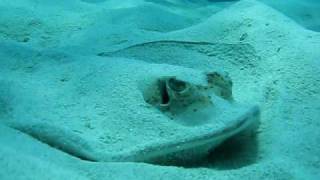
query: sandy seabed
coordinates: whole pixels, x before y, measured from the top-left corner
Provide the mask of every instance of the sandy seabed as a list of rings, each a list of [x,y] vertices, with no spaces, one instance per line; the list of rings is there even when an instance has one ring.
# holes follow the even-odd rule
[[[320,4],[315,1],[288,1],[289,5],[272,1],[242,0],[238,1],[128,0],[121,1],[111,0],[60,0],[56,1],[44,0],[1,0],[0,6],[0,179],[42,180],[47,179],[240,179],[309,179],[320,179],[320,32]],[[232,139],[216,149],[213,154],[199,162],[180,166],[175,164],[163,165],[133,162],[109,162],[105,152],[117,153],[130,148],[141,142],[160,141],[168,135],[176,133],[178,137],[190,132],[162,118],[161,114],[155,115],[152,109],[146,110],[138,83],[145,77],[163,75],[172,73],[194,79],[203,71],[222,71],[228,73],[233,82],[233,95],[235,100],[244,104],[254,104],[260,107],[261,114],[259,127],[253,139]],[[62,147],[54,147],[58,141]]]

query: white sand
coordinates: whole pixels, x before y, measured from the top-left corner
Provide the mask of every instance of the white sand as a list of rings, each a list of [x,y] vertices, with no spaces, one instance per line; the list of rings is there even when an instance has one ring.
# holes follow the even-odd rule
[[[156,1],[108,1],[104,2],[71,0],[58,2],[29,0],[2,0],[0,6],[0,92],[13,92],[0,95],[0,118],[4,125],[0,125],[0,179],[318,179],[320,175],[320,60],[320,33],[308,30],[295,18],[299,16],[290,8],[283,10],[287,16],[259,2],[252,0],[216,4],[198,3],[190,4],[177,1],[160,2]],[[117,127],[116,120],[129,118],[130,112],[141,105],[137,99],[141,98],[137,87],[132,86],[132,79],[146,72],[161,73],[176,71],[187,74],[212,70],[227,71],[234,82],[233,92],[236,100],[246,104],[259,104],[262,114],[257,138],[252,142],[242,142],[221,150],[207,160],[188,168],[155,165],[140,163],[118,163],[102,162],[101,153],[93,153],[108,147],[99,146],[99,137],[106,141],[109,133],[114,133],[122,127]],[[78,145],[80,156],[98,154],[92,158],[101,162],[83,161],[64,152],[40,142],[29,136],[6,126],[13,124],[31,124],[38,121],[50,125],[65,125],[66,130],[83,130]],[[104,127],[96,114],[108,111],[106,119],[114,119],[114,127]],[[168,126],[166,133],[179,129],[168,122],[152,126],[144,124],[135,128],[156,128],[162,126]],[[81,110],[69,108],[73,111],[60,114],[66,105],[72,106],[72,102],[82,104]],[[137,137],[146,139],[142,133],[135,132],[135,136],[119,137],[118,142],[123,138],[132,138],[133,144]],[[113,81],[122,82],[109,89],[98,89],[106,84],[113,84]],[[135,118],[147,118],[151,112],[140,112]],[[54,97],[62,106],[52,106],[52,94],[61,96]],[[87,149],[82,143],[82,138],[91,140]],[[308,29],[320,19],[315,18],[306,25]],[[80,98],[81,93],[92,95],[93,99]],[[111,98],[100,98],[102,93],[113,94]],[[73,82],[74,86],[63,86],[64,81]],[[78,139],[67,133],[65,139]],[[23,109],[25,103],[30,103],[30,109]],[[106,99],[113,99],[112,103],[104,103]],[[129,131],[130,124],[121,130]],[[111,57],[100,57],[101,52]],[[106,134],[97,134],[104,128]],[[104,105],[92,108],[91,104]],[[32,92],[35,96],[23,96]],[[169,41],[166,45],[160,41]]]

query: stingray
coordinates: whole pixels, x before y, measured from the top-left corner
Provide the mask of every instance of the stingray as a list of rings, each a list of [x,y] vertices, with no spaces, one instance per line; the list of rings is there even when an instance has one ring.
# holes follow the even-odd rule
[[[70,56],[57,53],[48,54],[36,52],[37,61],[30,51],[20,53],[9,60],[1,62],[2,72],[0,82],[0,115],[3,123],[35,138],[50,146],[82,159],[92,161],[117,162],[163,162],[196,160],[206,156],[213,149],[230,137],[236,136],[258,122],[259,118],[259,107],[252,105],[246,105],[236,102],[232,96],[232,81],[226,74],[219,72],[207,72],[166,64],[153,64],[131,59]],[[60,57],[66,59],[62,61]]]

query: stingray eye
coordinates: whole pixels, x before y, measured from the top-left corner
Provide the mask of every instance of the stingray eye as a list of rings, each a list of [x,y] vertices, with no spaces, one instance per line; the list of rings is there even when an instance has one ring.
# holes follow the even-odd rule
[[[187,89],[187,85],[186,82],[179,80],[178,80],[174,78],[170,78],[168,81],[168,87],[172,90],[179,93],[180,92],[182,92],[186,90]]]
[[[161,81],[161,79],[158,83],[159,92],[160,92],[161,105],[168,105],[170,101],[170,98],[166,87],[166,83],[165,81]]]

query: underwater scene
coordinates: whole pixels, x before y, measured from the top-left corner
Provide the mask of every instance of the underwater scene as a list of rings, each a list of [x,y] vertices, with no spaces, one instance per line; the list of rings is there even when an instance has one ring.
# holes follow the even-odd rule
[[[320,180],[320,0],[93,0],[0,0],[0,180],[191,180]]]

